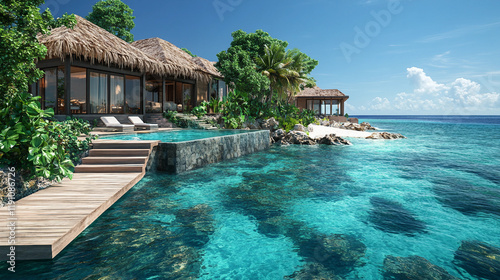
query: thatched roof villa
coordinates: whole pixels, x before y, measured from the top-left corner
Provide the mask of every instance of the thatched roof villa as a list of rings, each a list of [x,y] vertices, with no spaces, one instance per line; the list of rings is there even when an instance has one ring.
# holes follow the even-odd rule
[[[186,53],[167,41],[155,38],[138,41],[130,44],[81,17],[77,16],[77,25],[72,29],[62,27],[53,29],[50,35],[40,36],[38,40],[48,48],[47,57],[36,65],[45,72],[44,77],[31,87],[31,93],[42,97],[42,108],[53,108],[57,116],[64,117],[70,115],[75,115],[87,119],[94,119],[105,114],[115,115],[122,121],[129,114],[144,116],[162,112],[168,108],[190,108],[209,98],[212,87],[218,92],[227,93],[227,89],[221,80],[221,75],[206,69],[195,61]]]
[[[296,106],[300,108],[307,109],[315,111],[318,115],[333,116],[337,115],[344,116],[344,103],[349,97],[337,89],[322,89],[317,86],[313,88],[307,88],[300,92],[295,96],[295,102]]]
[[[169,42],[159,38],[151,38],[133,42],[131,45],[165,63],[171,63],[185,65],[198,70],[211,77],[210,83],[197,83],[196,88],[197,92],[208,92],[208,99],[213,98],[221,98],[227,94],[227,88],[222,78],[222,76],[215,67],[214,63],[199,57],[192,57],[187,53],[181,49]],[[173,94],[172,90],[173,86],[171,81],[167,81],[167,95],[169,96]],[[196,102],[199,103],[204,100],[207,100],[204,95],[198,95]],[[179,95],[185,91],[178,90],[174,91]]]

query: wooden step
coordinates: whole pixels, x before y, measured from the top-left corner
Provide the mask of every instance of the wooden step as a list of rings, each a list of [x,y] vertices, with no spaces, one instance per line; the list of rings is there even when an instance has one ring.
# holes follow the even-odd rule
[[[89,156],[92,157],[119,157],[138,156],[149,156],[150,149],[147,149],[98,149],[93,149],[89,151]]]
[[[98,143],[93,143],[93,149],[151,149],[152,147],[153,146],[151,142],[96,142]]]
[[[138,173],[145,172],[145,164],[118,164],[114,165],[110,164],[103,165],[91,164],[83,164],[75,167],[75,173],[133,173],[137,172]]]
[[[148,158],[149,157],[98,157],[94,157],[90,156],[92,157],[87,157],[82,159],[82,164],[99,164],[103,165],[110,164],[145,164]]]

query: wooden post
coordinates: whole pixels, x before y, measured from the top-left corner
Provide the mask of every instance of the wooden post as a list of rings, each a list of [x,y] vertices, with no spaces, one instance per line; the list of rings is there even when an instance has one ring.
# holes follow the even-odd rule
[[[344,110],[344,101],[342,98],[340,106],[340,115],[343,116],[345,115]]]

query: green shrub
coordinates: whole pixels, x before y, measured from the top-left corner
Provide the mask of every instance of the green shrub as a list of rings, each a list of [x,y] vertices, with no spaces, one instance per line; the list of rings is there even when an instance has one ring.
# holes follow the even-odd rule
[[[192,109],[191,113],[197,117],[200,118],[206,115],[207,113],[207,104],[205,101],[199,106],[197,106]]]
[[[222,103],[219,99],[211,98],[207,106],[212,109],[212,112],[216,114],[221,112]]]
[[[0,165],[16,167],[26,180],[38,177],[59,181],[66,177],[72,178],[74,163],[78,162],[82,153],[86,151],[93,137],[88,137],[83,141],[78,140],[78,136],[90,133],[91,128],[87,121],[72,119],[62,122],[51,120],[54,114],[52,109],[42,110],[37,100],[41,97],[32,97],[25,93],[13,96],[14,100],[9,107],[0,109],[0,118],[5,120],[0,127]]]
[[[306,109],[304,109],[300,112],[299,117],[303,125],[307,127],[308,125],[316,122],[315,113],[314,111]]]

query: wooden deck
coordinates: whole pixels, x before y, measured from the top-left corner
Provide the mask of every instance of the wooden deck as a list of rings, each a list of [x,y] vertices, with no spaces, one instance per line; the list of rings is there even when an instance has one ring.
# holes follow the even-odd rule
[[[11,245],[15,247],[15,260],[52,259],[59,253],[85,229],[132,187],[144,176],[147,160],[139,165],[144,165],[139,172],[127,172],[112,166],[123,164],[123,160],[116,159],[120,157],[126,160],[130,157],[127,150],[137,153],[139,147],[143,156],[146,142],[149,147],[149,153],[158,141],[126,141],[130,146],[118,141],[96,141],[96,146],[106,151],[101,154],[97,153],[107,165],[102,165],[100,161],[90,160],[90,163],[84,164],[90,166],[95,165],[98,173],[91,172],[91,168],[83,169],[82,173],[76,172],[72,180],[65,179],[60,183],[35,193],[16,202],[14,212],[14,216],[10,216],[8,206],[0,208],[0,220],[3,224],[0,228],[0,260],[7,260]],[[15,237],[15,244],[9,243],[9,236]],[[9,224],[15,222],[15,227],[12,232]]]

